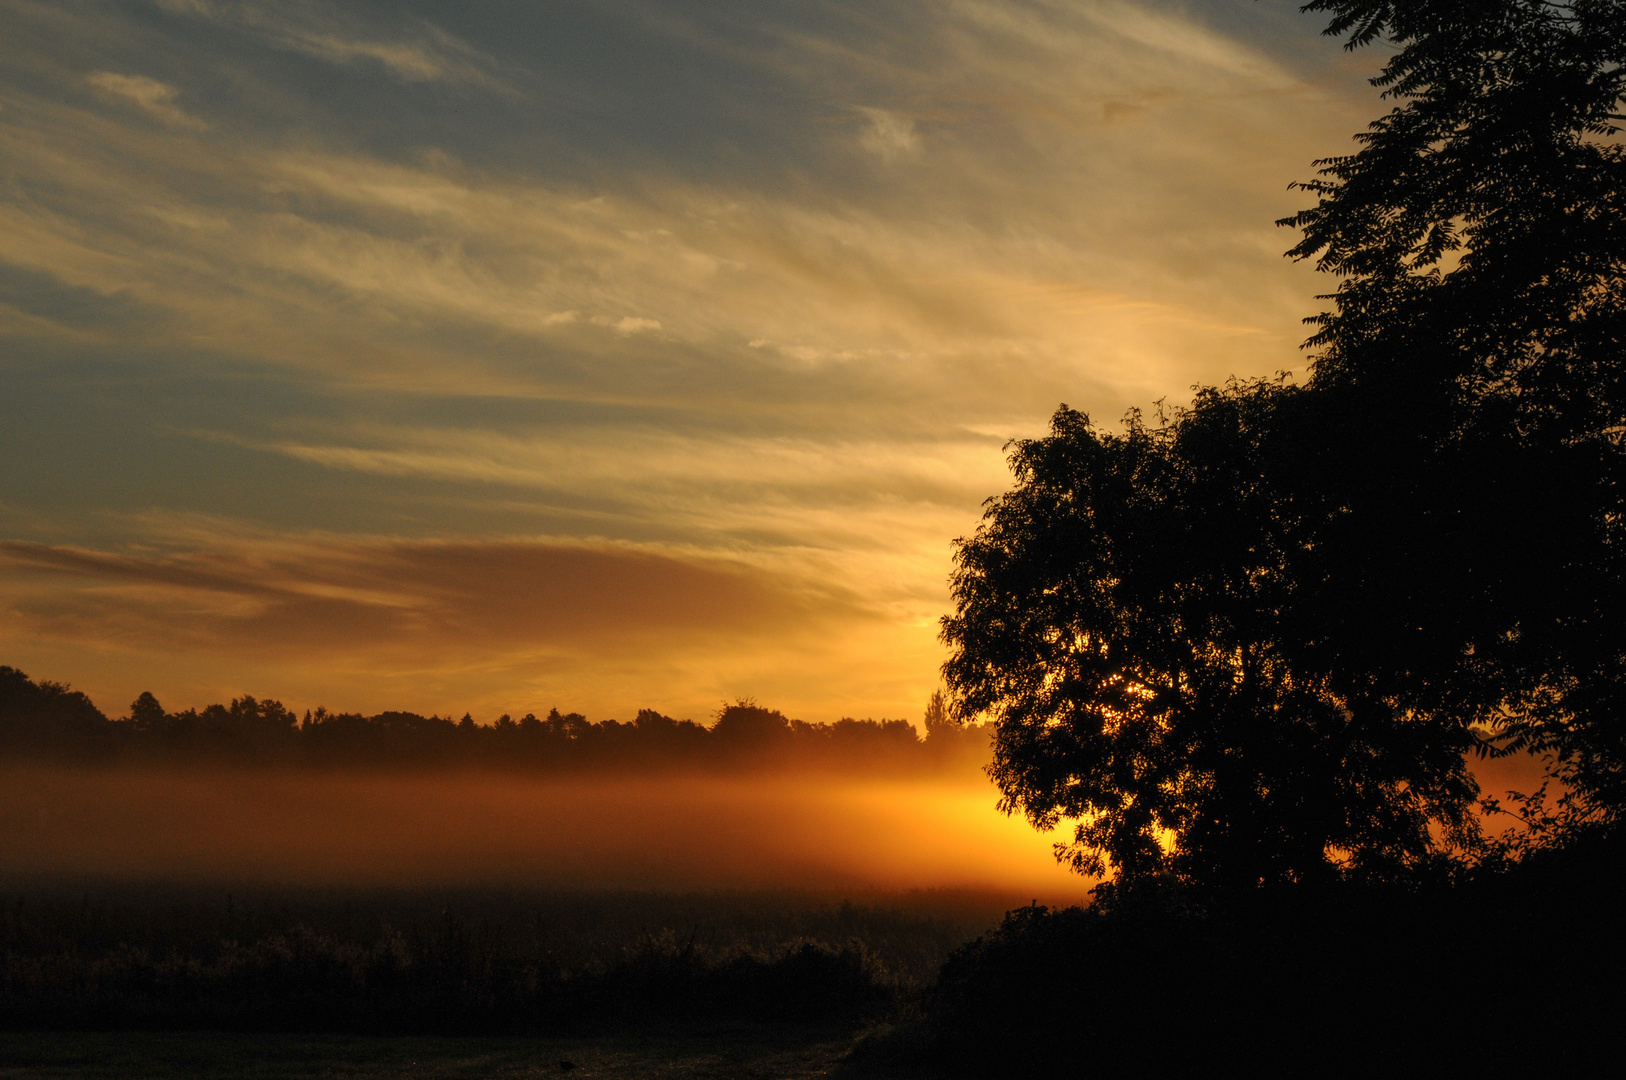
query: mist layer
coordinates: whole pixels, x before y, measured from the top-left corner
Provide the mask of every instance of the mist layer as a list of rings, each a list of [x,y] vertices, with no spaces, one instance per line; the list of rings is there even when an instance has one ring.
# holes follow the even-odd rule
[[[160,880],[224,880],[341,885],[507,884],[569,889],[704,889],[778,887],[809,889],[999,888],[1054,901],[1079,899],[1089,884],[1054,865],[1049,849],[1053,839],[995,811],[993,790],[984,782],[763,777],[655,779],[510,778],[479,774],[424,776],[10,768],[0,775],[0,873]]]

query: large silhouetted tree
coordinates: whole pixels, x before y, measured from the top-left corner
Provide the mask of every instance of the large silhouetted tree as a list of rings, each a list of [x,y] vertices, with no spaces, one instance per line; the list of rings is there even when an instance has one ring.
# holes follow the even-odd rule
[[[1321,878],[1344,868],[1392,874],[1471,838],[1474,794],[1463,753],[1523,747],[1551,754],[1552,768],[1603,818],[1620,808],[1626,669],[1622,494],[1623,158],[1616,132],[1626,43],[1626,3],[1326,0],[1311,4],[1353,48],[1384,38],[1396,47],[1377,82],[1396,103],[1349,156],[1322,162],[1317,206],[1290,220],[1304,236],[1292,253],[1341,278],[1331,310],[1318,317],[1308,383],[1251,382],[1201,390],[1191,407],[1111,435],[1064,407],[1047,437],[1015,444],[1016,488],[993,502],[977,535],[959,543],[946,672],[960,718],[989,713],[998,730],[993,774],[1009,807],[1044,825],[1079,819],[1069,855],[1080,869],[1139,875],[1167,870],[1210,886]]]
[[[1367,663],[1390,674],[1417,667],[1407,650],[1424,647],[1436,678],[1478,676],[1486,726],[1503,744],[1552,754],[1553,771],[1600,817],[1620,813],[1626,748],[1626,618],[1621,439],[1626,423],[1626,161],[1618,130],[1626,70],[1626,4],[1619,0],[1374,3],[1370,0],[1320,0],[1309,8],[1333,14],[1331,29],[1358,45],[1386,36],[1400,45],[1377,81],[1399,104],[1362,136],[1358,154],[1323,162],[1318,205],[1290,220],[1304,231],[1294,254],[1341,276],[1334,309],[1317,318],[1315,387],[1351,416],[1385,417],[1390,433],[1358,444],[1384,443],[1410,479],[1405,493],[1350,459],[1338,483],[1368,527],[1349,530],[1351,545],[1396,561],[1370,534],[1385,521],[1424,522],[1416,542],[1401,548],[1412,582],[1388,609],[1430,613],[1407,634],[1382,635],[1391,648]],[[1345,585],[1368,586],[1370,573]]]
[[[1451,710],[1407,711],[1371,687],[1344,680],[1317,631],[1302,529],[1319,508],[1299,506],[1278,465],[1295,450],[1290,417],[1316,401],[1307,391],[1274,384],[1245,384],[1202,392],[1193,408],[1158,426],[1132,419],[1123,435],[1103,432],[1071,409],[1056,413],[1049,437],[1019,443],[1012,457],[1018,487],[995,501],[976,536],[960,543],[953,587],[958,610],[944,625],[953,652],[945,671],[961,715],[993,714],[997,733],[992,771],[1007,804],[1047,827],[1064,817],[1080,819],[1070,857],[1082,871],[1141,875],[1168,870],[1204,884],[1232,886],[1327,877],[1339,862],[1384,874],[1428,858],[1439,840],[1460,839],[1474,792],[1462,759],[1474,738]]]

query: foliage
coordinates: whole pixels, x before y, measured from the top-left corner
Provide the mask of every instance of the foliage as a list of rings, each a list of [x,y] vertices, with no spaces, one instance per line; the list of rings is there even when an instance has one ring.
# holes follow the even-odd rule
[[[65,684],[48,681],[33,682],[22,672],[7,666],[0,666],[0,752],[30,753],[51,747],[61,740],[70,739],[81,745],[88,755],[98,755],[105,751],[107,717],[82,693],[73,691]]]
[[[1278,428],[1306,394],[1290,387],[1262,382],[1203,392],[1194,408],[1154,427],[1133,418],[1123,436],[1101,433],[1076,411],[1058,411],[1049,437],[1019,443],[1012,456],[1018,487],[993,502],[976,537],[961,542],[953,585],[959,611],[943,624],[953,654],[945,670],[962,717],[991,712],[996,726],[993,774],[1006,803],[1045,828],[1064,817],[1081,819],[1066,856],[1085,873],[1118,872],[1133,877],[1168,871],[1221,886],[1325,878],[1339,862],[1370,873],[1427,860],[1435,848],[1431,826],[1455,838],[1474,792],[1462,759],[1473,738],[1450,714],[1405,711],[1330,672],[1326,646],[1313,638],[1315,598],[1304,596],[1297,506],[1273,482],[1293,439]]]
[[[1361,136],[1358,153],[1322,162],[1317,205],[1286,222],[1304,230],[1293,254],[1341,277],[1333,311],[1319,315],[1313,388],[1350,414],[1380,417],[1391,432],[1355,442],[1364,457],[1400,442],[1408,486],[1340,481],[1353,518],[1424,525],[1403,543],[1380,546],[1388,562],[1422,567],[1427,579],[1408,593],[1373,596],[1393,610],[1429,616],[1367,663],[1381,677],[1422,669],[1435,681],[1479,679],[1480,719],[1502,750],[1549,754],[1553,775],[1585,803],[1581,817],[1614,817],[1626,803],[1626,626],[1622,542],[1626,415],[1626,148],[1619,139],[1626,58],[1626,2],[1601,0],[1573,3],[1320,0],[1307,8],[1334,16],[1328,32],[1349,35],[1351,48],[1386,35],[1397,47],[1376,82],[1397,105]],[[1419,645],[1431,656],[1425,666],[1410,655]]]
[[[1312,378],[1200,389],[1192,406],[1109,435],[1064,406],[1046,437],[1014,444],[1015,489],[992,502],[975,537],[959,542],[946,673],[960,719],[989,714],[997,723],[994,772],[1007,805],[1042,825],[1078,817],[1076,840],[1062,852],[1081,870],[1143,877],[1168,871],[1217,888],[1328,878],[1336,868],[1388,876],[1475,841],[1464,753],[1545,752],[1555,776],[1604,819],[1626,807],[1626,565],[1622,562],[1626,413],[1622,193],[1626,162],[1617,129],[1626,55],[1626,4],[1613,0],[1558,5],[1520,0],[1318,0],[1352,48],[1387,37],[1396,48],[1376,82],[1397,103],[1350,155],[1321,162],[1317,206],[1287,221],[1304,234],[1292,253],[1341,278],[1332,310],[1316,317]]]
[[[921,1019],[860,1047],[859,1058],[916,1076],[993,1076],[1077,1075],[1085,1065],[1111,1076],[1192,1076],[1213,1073],[1216,1063],[1257,1075],[1366,1076],[1535,1072],[1578,1076],[1605,1071],[1621,1050],[1619,966],[1626,957],[1626,937],[1617,914],[1622,862],[1618,844],[1596,843],[1563,851],[1543,851],[1522,864],[1436,875],[1403,888],[1348,883],[1323,891],[1284,889],[1257,894],[1245,905],[1206,907],[1168,878],[1151,878],[1112,893],[1088,909],[1019,908],[997,929],[956,950],[924,997]]]

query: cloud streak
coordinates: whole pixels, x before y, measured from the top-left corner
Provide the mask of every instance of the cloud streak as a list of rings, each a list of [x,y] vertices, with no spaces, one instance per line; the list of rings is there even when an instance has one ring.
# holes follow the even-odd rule
[[[179,92],[176,88],[141,75],[129,75],[103,71],[93,73],[86,79],[89,83],[108,93],[127,100],[144,112],[169,125],[182,128],[207,129],[207,124],[188,114],[174,104]]]
[[[878,609],[798,567],[644,546],[549,540],[410,542],[386,538],[253,536],[215,532],[205,541],[195,529],[171,536],[165,550],[107,551],[73,545],[0,542],[0,583],[9,615],[0,646],[27,662],[58,649],[98,652],[114,659],[78,682],[107,699],[108,672],[142,671],[143,685],[175,695],[236,695],[252,684],[260,694],[347,708],[475,709],[488,720],[498,712],[535,707],[537,698],[604,715],[651,703],[703,719],[723,697],[748,693],[744,680],[817,718],[832,707],[830,700],[814,700],[782,671],[807,660],[885,667],[861,656],[888,622]],[[186,657],[213,671],[224,661],[236,675],[224,681],[176,679],[176,659]],[[121,710],[121,697],[111,695],[107,708]]]
[[[610,643],[639,644],[678,633],[691,637],[765,632],[778,627],[786,633],[835,617],[863,617],[853,597],[790,584],[744,562],[622,545],[535,541],[424,542],[314,538],[266,543],[227,543],[168,554],[124,553],[15,541],[0,542],[0,558],[12,575],[55,576],[79,583],[83,617],[110,627],[123,623],[146,641],[164,640],[223,649],[387,648],[417,642],[436,649],[476,649],[542,646],[587,651]]]
[[[375,63],[397,79],[407,82],[466,82],[502,90],[501,84],[490,74],[492,59],[432,24],[423,21],[411,27],[410,37],[370,36],[354,27],[341,6],[294,0],[280,0],[276,3],[258,3],[245,0],[157,0],[158,7],[172,14],[204,20],[257,37],[273,46],[334,64]]]
[[[1296,349],[1316,285],[1270,223],[1298,205],[1284,187],[1359,126],[1351,103],[1278,44],[1243,41],[1170,4],[1033,0],[835,3],[600,4],[481,10],[414,4],[170,0],[129,8],[0,0],[13,33],[0,40],[0,372],[0,523],[10,530],[0,604],[16,616],[8,647],[82,683],[95,665],[110,693],[141,656],[201,693],[238,671],[411,697],[534,683],[540,670],[611,702],[616,683],[682,685],[686,700],[766,690],[852,712],[916,711],[933,682],[951,539],[974,528],[981,500],[1004,485],[1004,440],[1037,432],[1061,400],[1109,421],[1131,406],[1183,398],[1191,384],[1303,366]],[[518,598],[572,612],[574,651],[525,620]],[[817,646],[761,645],[768,627],[825,626]],[[625,620],[559,589],[581,580]],[[210,521],[184,542],[151,522]]]

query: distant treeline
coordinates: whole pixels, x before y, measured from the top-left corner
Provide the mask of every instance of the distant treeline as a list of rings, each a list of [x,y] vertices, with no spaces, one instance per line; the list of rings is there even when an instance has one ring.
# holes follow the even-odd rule
[[[658,770],[767,768],[909,771],[981,764],[987,760],[990,734],[980,726],[959,726],[948,719],[940,693],[926,707],[924,740],[907,719],[842,719],[833,724],[804,722],[744,700],[723,706],[710,726],[644,709],[630,721],[591,721],[577,713],[498,717],[493,724],[399,711],[367,715],[317,709],[298,715],[278,701],[244,697],[198,709],[170,713],[150,692],[139,695],[128,717],[109,718],[82,693],[58,682],[34,681],[17,669],[0,665],[0,756],[80,763],[134,761],[294,765],[315,767],[474,766],[550,770]]]

